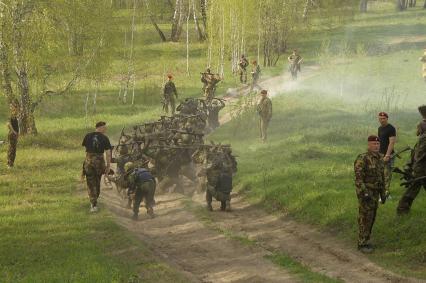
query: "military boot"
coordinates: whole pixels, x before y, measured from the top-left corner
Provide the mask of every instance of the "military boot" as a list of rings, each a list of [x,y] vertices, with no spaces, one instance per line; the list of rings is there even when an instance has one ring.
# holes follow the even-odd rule
[[[397,208],[397,215],[401,216],[409,213],[411,206],[413,202],[413,199],[409,198],[404,196],[400,201]]]
[[[207,205],[207,210],[209,211],[213,211],[213,208],[211,202],[208,202]]]
[[[155,216],[154,212],[152,207],[148,207],[150,208],[147,208],[147,214],[152,218],[156,217]]]
[[[136,220],[134,221],[138,220],[138,213],[134,213],[132,216],[132,220]]]
[[[374,250],[373,246],[369,244],[365,244],[367,245],[358,245],[358,250],[362,252],[362,253],[369,254],[373,252]]]
[[[226,207],[226,202],[225,201],[221,201],[221,211],[225,211]]]

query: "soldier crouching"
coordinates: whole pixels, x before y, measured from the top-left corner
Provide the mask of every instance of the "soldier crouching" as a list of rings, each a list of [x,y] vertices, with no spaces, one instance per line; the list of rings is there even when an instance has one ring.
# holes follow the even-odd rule
[[[154,178],[151,174],[147,169],[142,167],[137,167],[133,162],[129,162],[125,164],[125,177],[129,190],[129,192],[134,194],[133,203],[133,214],[132,219],[137,220],[138,218],[140,203],[144,200],[148,215],[152,218],[155,217],[153,207],[156,204],[154,199],[156,183]]]

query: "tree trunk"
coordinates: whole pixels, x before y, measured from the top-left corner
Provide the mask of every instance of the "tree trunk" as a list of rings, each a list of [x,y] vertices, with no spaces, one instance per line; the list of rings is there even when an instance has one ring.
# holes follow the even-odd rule
[[[311,4],[311,0],[306,0],[304,9],[303,14],[303,21],[305,22],[307,20],[309,11],[312,3]]]
[[[183,0],[176,0],[175,9],[172,23],[171,38],[170,36],[172,42],[173,41],[175,42],[179,41],[180,31],[182,27],[181,25],[182,23],[182,12]]]
[[[361,13],[365,13],[367,12],[368,0],[361,0],[360,3],[360,11]]]
[[[147,2],[150,0],[146,0],[144,1],[149,17],[151,22],[158,33],[162,41],[165,42],[167,41],[166,37],[156,22],[155,18],[151,11],[149,7],[149,3]]]
[[[202,17],[203,22],[204,30],[207,30],[207,10],[208,0],[200,0],[200,4]]]
[[[423,9],[426,9],[426,0],[425,1],[423,7]]]
[[[199,41],[203,41],[207,39],[206,38],[205,29],[200,27],[197,15],[197,11],[195,3],[195,0],[189,0],[192,1],[192,9],[194,21],[195,28],[198,35],[198,37]]]

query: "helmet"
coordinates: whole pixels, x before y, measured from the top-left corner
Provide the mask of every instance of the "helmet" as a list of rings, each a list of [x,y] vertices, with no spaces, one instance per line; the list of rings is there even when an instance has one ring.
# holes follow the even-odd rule
[[[133,162],[128,162],[124,165],[124,169],[126,173],[128,173],[135,168],[135,166]]]

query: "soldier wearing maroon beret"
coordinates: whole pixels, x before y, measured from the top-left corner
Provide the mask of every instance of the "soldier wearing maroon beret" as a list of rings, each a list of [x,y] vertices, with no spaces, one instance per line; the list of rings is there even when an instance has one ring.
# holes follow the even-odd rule
[[[386,200],[385,189],[384,166],[383,155],[379,153],[380,145],[380,141],[378,136],[372,135],[368,137],[368,151],[358,156],[354,163],[356,193],[358,198],[359,208],[358,223],[359,227],[358,248],[362,253],[371,253],[373,248],[369,241],[372,229],[375,219],[379,201],[380,198],[384,204]]]

